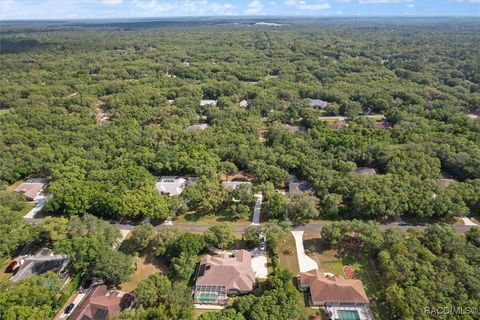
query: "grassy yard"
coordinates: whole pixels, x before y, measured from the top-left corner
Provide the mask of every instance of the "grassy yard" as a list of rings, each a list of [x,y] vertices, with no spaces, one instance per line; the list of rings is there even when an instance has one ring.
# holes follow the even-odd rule
[[[291,272],[295,276],[300,272],[299,269],[297,254],[295,245],[295,241],[292,234],[289,232],[287,239],[279,243],[277,247],[279,256],[279,260],[280,264]]]
[[[362,281],[366,292],[371,301],[371,309],[380,319],[387,319],[383,315],[385,314],[375,302],[381,287],[378,282],[379,276],[376,272],[369,258],[356,252],[348,251],[341,254],[336,250],[328,248],[326,244],[321,240],[319,233],[309,232],[304,233],[304,245],[306,253],[318,263],[320,270],[344,277],[343,266],[351,266],[356,272],[357,278]]]
[[[10,257],[6,257],[8,258],[0,258],[0,279],[0,283],[3,282],[9,281],[9,279],[14,275],[11,273],[7,273],[5,272],[6,268],[10,262],[11,261]]]
[[[145,256],[141,257],[134,257],[135,271],[127,282],[120,285],[122,291],[129,292],[133,291],[138,285],[139,282],[147,278],[152,274],[159,272],[164,273],[168,271],[165,261],[161,259],[155,257],[149,256]]]
[[[27,202],[24,209],[20,211],[20,213],[22,216],[26,215],[29,211],[35,207],[35,204],[30,202]]]
[[[194,213],[188,213],[183,215],[176,217],[174,221],[174,225],[177,224],[185,224],[208,225],[220,225],[224,224],[231,225],[249,225],[251,221],[251,216],[246,217],[232,218],[227,216],[215,215],[198,215]],[[253,209],[252,212],[253,215]]]

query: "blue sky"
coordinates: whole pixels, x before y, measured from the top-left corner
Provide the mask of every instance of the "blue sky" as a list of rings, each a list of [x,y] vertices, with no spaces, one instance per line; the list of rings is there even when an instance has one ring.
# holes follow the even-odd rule
[[[480,0],[0,0],[0,19],[76,19],[109,18],[162,17],[197,16],[254,15],[307,16],[311,15],[326,16],[480,16]]]

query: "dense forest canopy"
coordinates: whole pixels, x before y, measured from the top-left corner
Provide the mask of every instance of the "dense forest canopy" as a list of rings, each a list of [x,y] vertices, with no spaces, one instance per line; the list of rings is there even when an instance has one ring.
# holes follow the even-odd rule
[[[162,219],[179,210],[179,203],[158,194],[152,187],[158,175],[191,174],[202,177],[198,190],[186,193],[187,200],[209,213],[226,209],[225,196],[219,185],[220,174],[244,170],[259,184],[283,188],[292,174],[311,182],[322,215],[329,217],[444,219],[476,212],[480,209],[480,122],[472,116],[480,112],[480,28],[478,21],[449,19],[384,20],[325,20],[307,24],[302,20],[278,20],[283,26],[275,28],[256,26],[250,21],[210,21],[200,26],[180,20],[168,23],[152,22],[73,23],[5,24],[1,27],[0,105],[0,184],[7,185],[29,176],[48,177],[51,182],[49,190],[55,195],[45,208],[52,212],[73,215],[91,213],[97,216]],[[335,126],[320,116],[346,116],[348,126]],[[324,110],[312,108],[306,99],[321,99],[329,103]],[[201,122],[209,124],[207,130],[187,131],[186,127]],[[358,174],[356,168],[374,168],[377,174],[369,176]],[[200,99],[216,99],[217,105],[199,106]],[[284,124],[299,126],[297,131],[285,130]],[[238,107],[241,100],[248,101],[248,108]],[[447,185],[440,182],[446,178],[454,180]],[[381,121],[369,115],[385,115]]]

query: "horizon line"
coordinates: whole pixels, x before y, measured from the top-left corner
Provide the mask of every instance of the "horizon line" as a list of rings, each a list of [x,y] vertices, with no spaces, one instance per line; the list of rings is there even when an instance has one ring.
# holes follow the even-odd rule
[[[401,15],[328,15],[322,14],[324,15],[221,15],[215,16],[211,15],[203,16],[193,16],[189,15],[181,16],[156,16],[134,17],[116,17],[94,18],[41,18],[19,19],[12,18],[6,19],[0,18],[0,22],[21,21],[29,22],[30,21],[81,21],[104,20],[130,20],[153,19],[182,19],[214,18],[253,18],[257,19],[264,18],[276,19],[281,18],[327,18],[331,19],[354,18],[358,19],[375,18],[400,18],[404,19],[419,18],[478,18],[480,15],[470,14],[444,15],[430,15],[426,14],[422,15],[421,14]]]

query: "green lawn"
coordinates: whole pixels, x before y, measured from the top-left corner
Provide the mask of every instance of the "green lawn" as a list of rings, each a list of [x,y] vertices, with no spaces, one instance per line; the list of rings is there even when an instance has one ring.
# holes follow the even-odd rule
[[[29,211],[35,207],[35,204],[33,203],[27,202],[24,209],[20,211],[20,213],[22,216],[22,217],[28,213]]]
[[[249,225],[251,221],[251,216],[246,217],[232,218],[227,216],[215,215],[198,215],[194,213],[188,213],[183,215],[176,217],[174,221],[174,225],[177,224],[185,224],[208,225],[220,225],[224,224],[231,225]]]
[[[141,257],[134,257],[135,270],[128,281],[121,284],[121,290],[126,292],[130,292],[136,289],[140,281],[145,279],[152,274],[157,273],[166,273],[168,270],[164,261],[158,258],[150,256],[145,256]]]
[[[298,262],[297,254],[295,245],[295,241],[292,234],[289,233],[286,240],[280,242],[277,246],[279,257],[279,262],[282,266],[288,270],[295,276],[300,273]]]
[[[321,240],[319,233],[309,232],[304,233],[304,245],[306,253],[318,263],[320,270],[344,277],[343,266],[350,266],[354,268],[358,279],[362,281],[366,292],[369,298],[371,298],[371,309],[374,314],[375,315],[382,319],[387,319],[381,309],[375,302],[378,297],[381,287],[377,280],[381,278],[376,273],[373,266],[368,257],[363,255],[358,252],[347,251],[341,254],[337,250],[328,248],[328,246]]]

